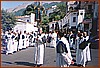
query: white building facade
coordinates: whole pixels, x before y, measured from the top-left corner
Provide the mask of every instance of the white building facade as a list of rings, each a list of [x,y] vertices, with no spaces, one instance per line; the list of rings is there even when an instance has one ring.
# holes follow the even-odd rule
[[[17,25],[15,25],[14,30],[14,31],[19,30],[17,31],[22,31],[22,32],[26,31],[27,33],[30,32],[35,31],[33,32],[37,31],[37,26],[36,28],[37,22],[35,22],[35,14],[31,13],[31,15],[27,16],[20,16],[16,17],[17,19],[17,23],[16,21]]]

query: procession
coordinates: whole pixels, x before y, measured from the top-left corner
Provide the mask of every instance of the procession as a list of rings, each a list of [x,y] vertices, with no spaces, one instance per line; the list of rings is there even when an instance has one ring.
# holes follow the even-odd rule
[[[47,45],[48,42],[49,45],[48,46],[55,48],[56,57],[57,61],[56,59],[57,63],[57,66],[63,67],[64,65],[64,67],[69,66],[72,64],[76,64],[75,63],[79,66],[81,66],[85,67],[86,63],[89,61],[91,61],[91,57],[89,45],[90,45],[89,39],[89,35],[88,37],[87,32],[78,31],[78,33],[76,37],[75,38],[75,34],[71,31],[70,30],[69,34],[64,34],[64,32],[58,31],[57,31],[46,33],[43,32],[41,28],[39,31],[38,38],[37,36],[34,32],[28,33],[25,32],[27,31],[22,32],[17,30],[16,32],[11,31],[13,30],[6,31],[5,35],[6,51],[6,55],[12,54],[13,56],[13,53],[16,53],[24,49],[26,49],[31,46],[35,47],[34,52],[35,52],[34,57],[35,55],[34,60],[34,64],[37,64],[39,66],[43,65],[44,54],[44,50]],[[71,52],[70,49],[74,49],[76,52],[76,59],[72,59],[74,58],[71,56]],[[81,45],[79,45],[83,42],[86,41],[88,42]],[[62,40],[62,44],[61,42]],[[82,46],[83,45],[85,46]],[[76,60],[76,63],[75,61]]]
[[[16,15],[14,15],[11,13],[2,9],[2,27],[1,32],[2,32],[1,36],[2,42],[1,40],[2,46],[1,45],[2,59],[2,64],[3,66],[12,65],[20,65],[29,66],[30,62],[32,62],[31,66],[38,67],[43,67],[47,65],[50,66],[54,65],[57,67],[86,67],[90,65],[91,66],[93,62],[97,67],[98,55],[98,48],[99,48],[98,44],[99,38],[98,33],[99,35],[98,18],[98,2],[93,1],[95,2],[84,1],[84,2],[79,1],[75,1],[61,2],[63,1],[57,2],[47,2],[37,1],[30,4],[22,3],[22,5],[18,5],[18,7],[17,8],[25,6],[27,6],[18,11],[18,13],[15,12],[17,12],[16,8],[12,11]],[[94,8],[94,12],[90,11],[93,7]],[[51,7],[46,7],[47,5]],[[54,4],[56,5],[52,5],[52,3]],[[11,2],[14,3],[16,2]]]

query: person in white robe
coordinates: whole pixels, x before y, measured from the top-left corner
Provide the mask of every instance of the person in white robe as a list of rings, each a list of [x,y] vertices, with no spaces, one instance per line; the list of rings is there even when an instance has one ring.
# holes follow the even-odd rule
[[[79,44],[83,41],[82,34],[80,33],[78,33],[78,35],[76,39],[77,40],[77,44],[76,55],[76,64],[78,65],[82,64],[80,62],[81,58],[81,54],[82,50],[80,49],[79,48]]]
[[[35,32],[31,35],[33,35],[32,41],[32,45],[35,46],[36,40],[37,36],[36,38],[36,33]]]
[[[33,46],[32,42],[33,43],[32,41],[34,40],[32,40],[33,38],[33,32],[30,32],[29,39],[29,46]]]
[[[73,33],[74,32],[70,31],[69,36],[69,42],[70,48],[73,48]]]
[[[41,36],[42,35],[43,36],[42,40],[45,47],[46,49],[46,42],[47,40],[45,32],[42,32]]]
[[[10,52],[10,54],[13,54],[14,47],[13,38],[13,32],[11,31],[9,31],[8,36],[7,34],[8,40],[7,49],[6,54],[7,56]]]
[[[5,41],[6,45],[5,43],[6,49],[7,51],[7,49],[8,37],[7,38],[8,34],[8,31],[6,31],[5,34]]]
[[[52,39],[52,34],[51,30],[48,34],[47,38],[48,46],[52,47],[53,44]]]
[[[26,46],[28,49],[29,45],[29,35],[31,34],[27,33],[26,42]]]
[[[83,60],[82,64],[85,68],[86,64],[86,62],[91,61],[90,48],[89,47],[90,43],[88,43],[82,53],[84,54],[82,54],[83,58],[80,59]],[[87,32],[84,32],[83,35],[83,39],[87,41],[88,41],[89,37],[87,34]]]
[[[86,66],[86,62],[89,61],[91,61],[90,52],[91,51],[88,51],[89,44],[88,43],[83,45],[86,47],[83,49],[79,49],[81,52],[80,60],[79,65],[85,67]],[[83,33],[82,42],[85,40],[88,41],[89,37],[89,35],[88,37],[86,32]]]
[[[26,40],[27,34],[26,36],[26,31],[24,31],[23,36],[24,37],[23,40],[23,48],[26,48],[26,44],[27,38]]]
[[[65,38],[63,33],[59,32],[58,35],[59,33],[58,37],[59,35],[60,39],[57,43],[57,46],[60,46],[58,45],[59,41],[62,41],[66,46],[66,48],[68,52],[67,53],[65,52],[61,53],[57,53],[56,56],[56,65],[59,67],[69,67],[71,65],[69,64],[74,64],[73,60],[72,62],[73,59],[71,55],[69,44],[66,38]],[[57,49],[57,47],[55,48]],[[56,50],[56,51],[57,51],[58,50]]]
[[[45,34],[46,40],[48,35],[48,33],[45,33]],[[47,40],[46,41],[46,47],[48,45],[47,42]]]
[[[17,52],[18,43],[17,39],[18,39],[17,33],[13,33],[15,34],[14,41],[14,51]]]
[[[57,35],[56,31],[54,31],[54,33],[52,35],[52,39],[53,47],[56,48],[56,47]]]
[[[85,62],[90,61],[91,61],[91,56],[90,49],[90,45],[89,41],[88,42],[88,45],[86,47],[86,57],[87,61]],[[84,36],[86,36],[86,42],[88,39],[89,40],[89,35],[88,37],[87,32],[84,32]]]
[[[43,35],[41,35],[42,31],[43,30],[40,30],[40,34],[38,34],[38,38],[36,38],[36,42],[34,52],[35,52],[34,55],[34,65],[35,63],[38,67],[39,66],[43,65],[44,53],[44,47],[42,39]]]
[[[18,51],[22,49],[23,47],[23,42],[22,35],[22,31],[20,31],[20,37],[19,42]]]

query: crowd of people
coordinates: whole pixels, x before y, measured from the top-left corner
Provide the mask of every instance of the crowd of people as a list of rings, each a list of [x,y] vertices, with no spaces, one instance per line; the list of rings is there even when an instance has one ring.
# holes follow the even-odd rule
[[[58,66],[62,67],[63,66],[69,66],[74,63],[75,65],[85,67],[88,61],[91,61],[90,49],[89,46],[90,46],[89,37],[87,34],[87,32],[84,32],[80,30],[81,31],[77,31],[79,32],[75,35],[71,30],[70,33],[68,35],[64,35],[64,34],[65,33],[61,32],[58,34],[60,38],[60,40],[57,44],[58,47],[57,48],[58,51],[57,52],[58,56],[56,56],[60,59],[58,59],[59,61],[58,62]],[[70,49],[74,49],[76,52],[76,59],[74,59],[75,60],[77,61],[73,61],[73,58],[71,55],[71,53]],[[64,60],[65,63],[62,63],[62,60]],[[63,47],[60,46],[64,46],[65,44],[64,50],[63,48]],[[61,49],[59,53],[59,48],[61,48]],[[66,59],[68,61],[65,62]],[[67,51],[64,51],[66,50],[67,48]]]
[[[52,31],[52,32],[50,31],[49,33],[45,33],[41,30],[38,31],[40,32],[33,32],[33,31],[29,33],[29,32],[24,31],[22,32],[23,31],[18,31],[18,29],[15,33],[13,30],[8,30],[10,31],[6,31],[4,35],[5,35],[6,51],[6,55],[10,54],[14,54],[12,53],[17,52],[27,48],[30,46],[34,46],[35,47],[34,52],[34,64],[37,64],[39,66],[43,65],[44,53],[45,47],[48,46],[53,47],[55,48],[56,56],[56,60],[57,66],[64,67],[68,67],[72,64],[75,64],[76,62],[76,65],[85,67],[87,62],[90,61],[91,61],[90,49],[89,46],[90,46],[89,39],[89,35],[88,37],[87,32],[84,32],[81,30],[78,31],[77,34],[72,31],[71,31],[67,33],[65,33],[61,31]],[[69,50],[74,49],[76,52],[76,59],[73,59],[71,51]]]
[[[6,55],[10,54],[14,54],[12,53],[19,51],[23,49],[25,49],[32,45],[32,40],[34,43],[34,41],[33,37],[34,37],[36,36],[32,33],[34,32],[26,33],[26,31],[22,32],[23,31],[18,31],[18,29],[15,33],[13,30],[9,30],[5,32],[3,36],[4,40],[5,39],[3,43],[5,43],[6,51]],[[35,36],[33,36],[33,35],[34,35]]]

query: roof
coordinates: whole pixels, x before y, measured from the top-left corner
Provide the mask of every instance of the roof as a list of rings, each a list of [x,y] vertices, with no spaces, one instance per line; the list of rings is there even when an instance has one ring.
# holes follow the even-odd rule
[[[27,16],[28,15],[24,16],[16,16],[16,18],[29,18],[30,16],[31,15]]]

